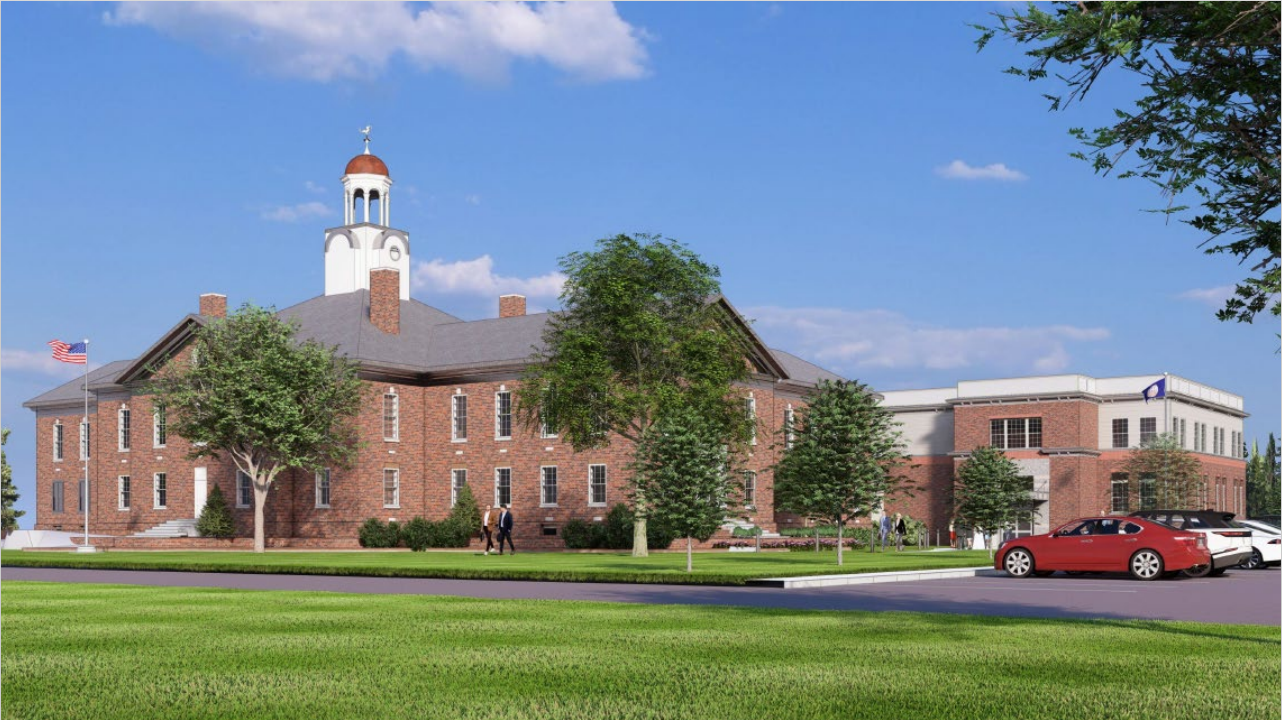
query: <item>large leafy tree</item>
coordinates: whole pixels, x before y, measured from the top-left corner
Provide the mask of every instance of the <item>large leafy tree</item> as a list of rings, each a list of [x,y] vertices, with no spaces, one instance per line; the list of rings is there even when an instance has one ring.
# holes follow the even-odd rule
[[[562,310],[552,315],[543,334],[543,348],[535,353],[518,392],[517,410],[527,428],[541,423],[558,433],[578,451],[608,445],[612,433],[637,444],[666,409],[682,405],[692,407],[729,438],[742,439],[749,433],[741,400],[733,387],[748,376],[744,339],[710,298],[719,294],[719,271],[680,243],[655,235],[619,235],[598,241],[595,251],[570,253],[559,261],[567,279],[560,298]],[[646,520],[650,506],[643,488],[634,495],[634,556],[647,556]]]
[[[281,472],[289,468],[314,469],[349,466],[357,448],[357,429],[353,420],[359,412],[364,393],[354,364],[327,346],[296,338],[297,327],[266,309],[245,305],[233,314],[195,329],[189,360],[173,360],[156,369],[149,389],[166,410],[172,430],[192,443],[191,457],[217,457],[221,452],[230,456],[237,468],[251,478],[254,495],[254,550],[265,551],[264,508],[270,489]]]
[[[1180,216],[1184,222],[1205,233],[1204,252],[1230,254],[1251,271],[1217,315],[1222,320],[1249,322],[1265,308],[1279,315],[1279,103],[1279,2],[1054,2],[1049,13],[1030,2],[1026,10],[997,15],[995,27],[979,27],[981,49],[997,34],[1030,46],[1031,65],[1006,71],[1034,82],[1053,76],[1064,85],[1064,92],[1045,95],[1054,111],[1083,99],[1111,65],[1141,78],[1145,94],[1130,108],[1116,110],[1116,123],[1090,131],[1078,127],[1070,131],[1086,148],[1075,155],[1090,162],[1099,174],[1122,168],[1119,178],[1143,177],[1157,186],[1169,202],[1156,212]]]
[[[855,518],[868,516],[890,496],[912,491],[906,478],[896,472],[908,462],[903,439],[891,412],[878,404],[878,399],[867,386],[856,381],[821,381],[806,407],[798,410],[791,447],[786,447],[774,469],[775,507],[834,521],[838,530],[837,565],[843,565],[844,526]]]
[[[1197,507],[1201,501],[1204,485],[1201,476],[1201,464],[1193,454],[1182,447],[1175,433],[1165,433],[1156,436],[1130,452],[1121,469],[1127,474],[1130,507],[1141,509]]]
[[[1031,488],[1025,478],[1020,476],[1017,465],[1000,449],[988,446],[981,446],[974,449],[970,455],[958,468],[954,482],[953,495],[956,515],[968,526],[994,536],[1012,527],[1029,512],[1029,492]]]
[[[730,455],[723,429],[692,408],[683,406],[665,408],[664,414],[644,432],[636,449],[632,482],[635,493],[645,495],[651,517],[687,539],[687,571],[692,573],[692,547],[694,540],[706,541],[722,524],[736,488]]]
[[[1277,515],[1282,504],[1282,484],[1279,480],[1278,442],[1271,432],[1265,452],[1261,453],[1258,447],[1258,441],[1253,442],[1247,466],[1246,490],[1247,502],[1247,516]]]
[[[25,514],[25,511],[15,510],[13,506],[19,496],[18,492],[12,481],[12,470],[7,461],[7,457],[3,450],[0,450],[0,477],[2,477],[2,486],[0,486],[0,493],[2,493],[2,506],[3,510],[2,525],[3,534],[7,535],[18,528],[17,519]],[[0,448],[6,444],[10,432],[8,428],[0,429]]]

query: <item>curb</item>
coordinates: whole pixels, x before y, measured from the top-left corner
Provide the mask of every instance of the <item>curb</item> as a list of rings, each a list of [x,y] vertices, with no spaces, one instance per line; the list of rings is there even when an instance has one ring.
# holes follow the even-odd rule
[[[1003,573],[988,566],[982,567],[870,573],[782,578],[769,578],[746,581],[747,586],[781,588],[787,589],[827,587],[867,584],[902,582],[982,576],[998,576]]]

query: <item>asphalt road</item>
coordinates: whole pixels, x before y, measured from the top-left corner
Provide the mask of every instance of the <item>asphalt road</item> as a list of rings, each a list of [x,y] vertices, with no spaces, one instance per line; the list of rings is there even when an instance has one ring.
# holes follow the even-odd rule
[[[0,580],[27,580],[191,587],[215,587],[254,590],[292,590],[383,594],[445,595],[494,599],[574,600],[658,604],[711,605],[820,610],[908,611],[1014,617],[1177,620],[1282,626],[1282,572],[1275,568],[1253,571],[1235,570],[1217,578],[1135,581],[1124,575],[1057,576],[1018,580],[1002,576],[992,576],[803,589],[425,579],[26,568],[10,568],[0,572]]]

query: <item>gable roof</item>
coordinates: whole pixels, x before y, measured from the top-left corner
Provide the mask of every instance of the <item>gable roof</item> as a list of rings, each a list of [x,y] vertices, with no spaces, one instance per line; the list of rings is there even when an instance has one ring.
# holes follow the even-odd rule
[[[331,346],[369,371],[405,375],[423,382],[467,373],[521,368],[542,345],[543,331],[552,314],[546,313],[466,321],[415,300],[400,300],[400,334],[384,334],[369,321],[369,291],[360,290],[350,293],[316,297],[277,312],[280,317],[298,322],[300,339],[310,339]],[[708,300],[726,309],[725,319],[748,339],[747,355],[757,371],[795,385],[812,385],[823,379],[834,380],[842,378],[792,354],[768,348],[733,306],[720,294]],[[152,367],[180,349],[209,318],[188,314],[136,359],[113,362],[90,373],[90,390],[118,388],[145,378]],[[76,379],[26,402],[23,406],[33,408],[64,404],[82,396],[82,382]]]

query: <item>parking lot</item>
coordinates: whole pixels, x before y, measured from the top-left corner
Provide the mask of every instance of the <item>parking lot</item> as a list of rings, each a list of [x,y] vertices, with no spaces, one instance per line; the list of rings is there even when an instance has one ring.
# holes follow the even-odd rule
[[[1177,620],[1279,626],[1282,622],[1282,574],[1277,568],[1253,571],[1233,570],[1221,577],[1140,582],[1123,575],[1056,576],[1018,580],[999,575],[812,589],[787,589],[728,587],[387,578],[15,568],[4,568],[3,579],[251,589],[437,595],[501,599],[507,598],[673,604],[722,605],[800,609],[933,612],[1020,617]]]

